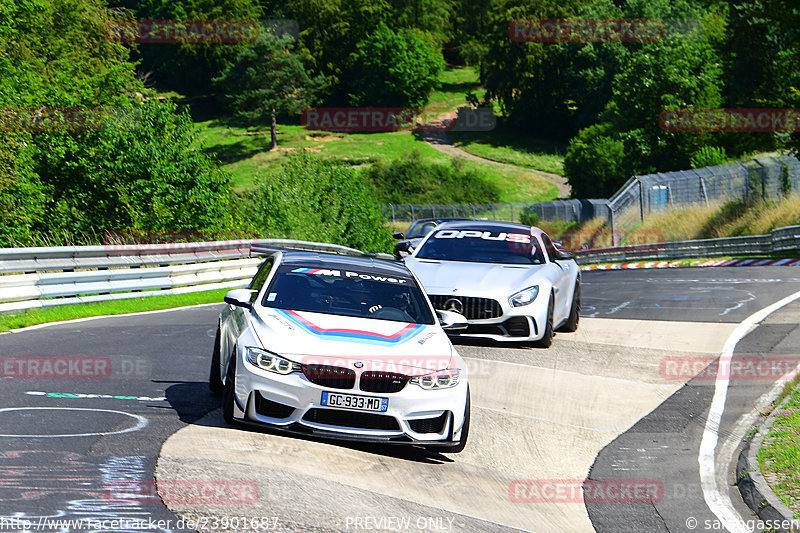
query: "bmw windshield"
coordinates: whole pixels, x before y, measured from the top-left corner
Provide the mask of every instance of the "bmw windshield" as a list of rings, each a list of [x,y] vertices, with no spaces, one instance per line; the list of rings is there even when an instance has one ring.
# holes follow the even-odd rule
[[[280,267],[266,292],[262,301],[262,306],[282,309],[424,324],[434,324],[434,318],[423,294],[413,278],[392,276],[362,271],[300,267],[295,264]]]
[[[537,265],[545,263],[544,256],[537,240],[528,233],[516,232],[469,230],[448,229],[436,231],[421,247],[415,257],[419,259],[426,259],[469,262],[529,264]]]

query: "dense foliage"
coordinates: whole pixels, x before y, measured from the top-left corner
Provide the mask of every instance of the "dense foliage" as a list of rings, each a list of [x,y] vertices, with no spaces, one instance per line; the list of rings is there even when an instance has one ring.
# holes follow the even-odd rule
[[[498,200],[499,192],[495,184],[487,180],[472,166],[467,166],[461,159],[454,159],[449,163],[435,163],[427,162],[413,152],[391,161],[380,161],[365,171],[377,191],[378,199],[381,203],[407,203],[438,204],[457,203],[461,204],[474,203],[490,203]]]
[[[248,194],[245,209],[246,219],[258,235],[342,244],[371,252],[386,252],[391,250],[392,239],[389,229],[384,225],[382,217],[371,190],[363,178],[356,170],[341,163],[323,160],[307,154],[300,154],[294,156],[274,171],[254,190]]]

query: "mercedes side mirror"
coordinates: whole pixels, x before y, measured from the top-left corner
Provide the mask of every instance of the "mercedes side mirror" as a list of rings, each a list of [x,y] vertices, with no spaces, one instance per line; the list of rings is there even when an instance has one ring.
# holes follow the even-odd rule
[[[571,252],[564,250],[557,250],[555,255],[555,259],[558,260],[569,260],[574,258],[573,254]]]
[[[439,323],[444,331],[454,331],[463,330],[468,327],[468,321],[466,317],[453,311],[437,310],[436,312],[438,317]]]

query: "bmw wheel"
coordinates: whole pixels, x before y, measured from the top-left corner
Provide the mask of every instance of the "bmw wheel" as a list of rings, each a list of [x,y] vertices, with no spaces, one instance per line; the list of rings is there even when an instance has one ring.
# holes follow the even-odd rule
[[[223,389],[223,416],[226,422],[233,424],[236,422],[234,418],[235,402],[235,390],[236,372],[235,368],[236,364],[236,352],[234,348],[234,352],[231,357]]]
[[[469,386],[467,389],[466,404],[465,408],[464,419],[458,444],[439,448],[439,451],[446,453],[459,453],[463,451],[466,445],[468,439],[470,423],[470,397]]]

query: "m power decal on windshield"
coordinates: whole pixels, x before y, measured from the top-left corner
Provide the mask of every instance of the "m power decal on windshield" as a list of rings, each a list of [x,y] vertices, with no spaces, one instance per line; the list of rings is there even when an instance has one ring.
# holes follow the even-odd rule
[[[344,273],[340,270],[301,268],[297,268],[290,271],[293,273],[298,273],[340,277],[349,278],[358,278],[364,280],[384,282],[398,284],[405,284],[410,280],[406,279],[371,274],[367,274],[351,271],[344,271]]]
[[[490,231],[464,230],[440,230],[433,237],[438,239],[451,238],[459,239],[466,238],[479,238],[484,240],[497,241],[505,241],[526,244],[531,242],[531,236],[527,234],[517,233],[498,232],[496,235]]]

